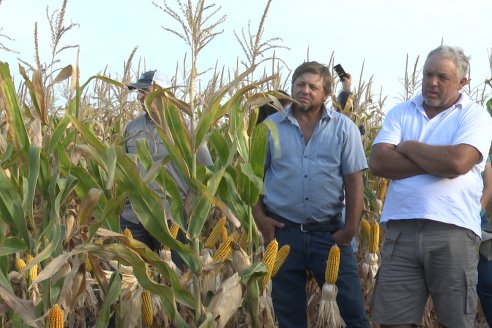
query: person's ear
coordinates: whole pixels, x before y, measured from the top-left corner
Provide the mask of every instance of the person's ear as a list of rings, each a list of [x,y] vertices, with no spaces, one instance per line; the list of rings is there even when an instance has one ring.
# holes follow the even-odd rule
[[[468,79],[466,77],[462,78],[459,82],[459,90],[460,90],[466,85],[469,83],[469,79]]]

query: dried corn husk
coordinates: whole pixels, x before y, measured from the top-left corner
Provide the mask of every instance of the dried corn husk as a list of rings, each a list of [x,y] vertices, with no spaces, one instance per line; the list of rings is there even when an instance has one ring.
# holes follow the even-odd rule
[[[325,276],[325,282],[322,288],[322,293],[319,308],[318,319],[316,325],[317,328],[328,327],[338,328],[347,326],[346,325],[340,314],[336,299],[339,290],[335,284],[338,277],[338,273],[340,260],[340,248],[335,244],[330,249],[327,261]]]
[[[237,273],[236,273],[224,281],[217,292],[213,297],[207,309],[213,316],[217,324],[216,327],[221,328],[225,327],[227,323],[238,310],[242,303],[242,292],[241,279]]]

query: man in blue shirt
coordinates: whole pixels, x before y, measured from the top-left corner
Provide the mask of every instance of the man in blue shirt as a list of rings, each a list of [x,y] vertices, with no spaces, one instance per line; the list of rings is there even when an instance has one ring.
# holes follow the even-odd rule
[[[336,243],[341,249],[340,269],[337,284],[339,291],[337,299],[341,315],[348,327],[369,327],[364,309],[362,293],[355,258],[350,247],[350,243],[357,230],[363,207],[363,170],[368,168],[358,128],[349,118],[333,110],[327,109],[324,104],[332,91],[332,80],[329,68],[316,62],[305,62],[295,70],[292,79],[292,98],[296,101],[284,111],[274,114],[268,118],[277,126],[279,145],[269,135],[265,166],[264,193],[261,199],[253,208],[254,218],[266,242],[276,238],[280,246],[290,244],[290,254],[272,281],[272,299],[280,327],[307,327],[306,313],[307,299],[305,286],[308,271],[312,272],[321,288],[324,281],[327,255],[332,245]],[[341,222],[341,211],[346,206],[346,223]]]

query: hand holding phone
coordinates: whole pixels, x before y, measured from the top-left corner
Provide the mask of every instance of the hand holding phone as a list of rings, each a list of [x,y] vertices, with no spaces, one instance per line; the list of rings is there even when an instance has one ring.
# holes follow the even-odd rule
[[[342,66],[339,64],[338,64],[334,66],[334,70],[335,70],[338,76],[342,82],[346,77],[347,79],[347,74],[344,70]]]

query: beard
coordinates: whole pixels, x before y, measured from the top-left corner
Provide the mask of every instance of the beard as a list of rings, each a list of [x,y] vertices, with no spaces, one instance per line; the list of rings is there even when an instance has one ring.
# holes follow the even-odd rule
[[[298,110],[302,112],[306,113],[318,108],[322,107],[323,106],[322,102],[321,104],[314,104],[312,103],[304,105],[297,103],[293,103],[293,108],[294,110]]]

